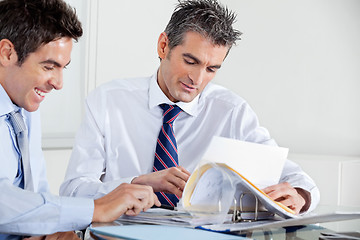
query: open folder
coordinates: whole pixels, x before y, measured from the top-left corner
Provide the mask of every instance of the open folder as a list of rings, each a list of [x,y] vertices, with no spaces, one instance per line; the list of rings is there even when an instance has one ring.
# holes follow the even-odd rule
[[[281,227],[353,219],[360,218],[360,212],[334,212],[322,214],[298,216],[293,214],[292,210],[270,199],[261,189],[279,182],[282,170],[287,157],[288,149],[284,148],[245,142],[218,137],[214,137],[201,162],[193,172],[187,182],[181,199],[176,210],[170,210],[153,208],[136,216],[122,216],[118,221],[129,223],[145,223],[160,224],[170,226],[194,227],[221,232],[249,230],[264,228]],[[259,202],[259,220],[250,222],[242,221],[234,223],[231,212],[235,212],[240,209],[244,215],[254,216],[256,205],[256,198]],[[262,213],[265,217],[261,218]]]
[[[278,202],[274,201],[265,193],[241,174],[234,170],[234,169],[223,163],[206,163],[195,170],[189,179],[183,194],[183,201],[182,203],[185,210],[192,212],[219,212],[223,211],[225,215],[231,208],[245,212],[259,211],[265,211],[265,209],[269,212],[284,218],[295,218],[296,216],[294,211]],[[263,205],[262,209],[255,209],[255,205],[258,200]]]
[[[197,167],[190,177],[185,187],[181,202],[183,210],[195,213],[202,213],[207,212],[219,215],[219,222],[224,221],[227,213],[231,210],[236,211],[241,210],[242,214],[247,213],[256,212],[256,219],[258,216],[272,216],[276,214],[281,217],[286,218],[292,218],[296,217],[295,213],[290,209],[278,202],[274,201],[260,189],[271,185],[278,184],[284,164],[287,157],[288,149],[275,146],[270,146],[219,137],[214,137],[202,161]]]

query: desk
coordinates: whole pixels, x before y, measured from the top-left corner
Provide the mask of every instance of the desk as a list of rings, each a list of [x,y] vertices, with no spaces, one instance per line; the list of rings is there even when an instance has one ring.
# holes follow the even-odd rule
[[[337,222],[325,223],[291,227],[281,228],[262,230],[256,230],[247,232],[245,231],[231,233],[234,234],[259,240],[283,240],[304,240],[319,239],[321,233],[342,232],[350,232],[360,231],[360,219],[355,220],[350,220]],[[325,213],[337,211],[359,211],[359,207],[355,208],[343,207],[323,206],[319,206],[315,212],[318,213]],[[85,234],[85,240],[95,240],[97,239],[91,236],[88,229]],[[113,225],[130,224],[128,223],[123,223],[116,221],[116,222],[105,224],[106,225],[115,226]],[[94,224],[94,226],[104,226],[104,224]],[[107,238],[105,239],[114,240],[119,238]]]

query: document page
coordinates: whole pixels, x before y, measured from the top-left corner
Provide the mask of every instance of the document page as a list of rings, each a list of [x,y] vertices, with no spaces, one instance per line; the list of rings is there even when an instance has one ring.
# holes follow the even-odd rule
[[[280,147],[253,143],[220,137],[214,137],[210,145],[204,155],[202,162],[206,162],[208,161],[218,163],[224,163],[226,164],[241,174],[261,189],[271,185],[277,184],[279,181],[283,167],[288,155],[288,149]]]

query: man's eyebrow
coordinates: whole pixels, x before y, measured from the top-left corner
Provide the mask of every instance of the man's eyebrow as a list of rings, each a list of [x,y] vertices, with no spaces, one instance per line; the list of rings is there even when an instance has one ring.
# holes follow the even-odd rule
[[[198,58],[193,55],[189,53],[184,53],[183,56],[186,57],[190,58],[196,62],[198,64],[202,63],[201,62]],[[221,65],[212,65],[214,66],[210,66],[208,67],[213,68],[220,69],[221,67]]]
[[[42,61],[41,64],[50,64],[55,65],[55,66],[60,68],[61,66],[62,68],[62,65],[56,61],[51,59],[47,59],[49,60]],[[71,60],[64,66],[64,67],[68,66],[70,64]]]
[[[189,53],[184,53],[183,56],[189,58],[190,58],[195,61],[195,62],[199,64],[200,63],[202,62],[198,59],[198,58],[193,55]]]

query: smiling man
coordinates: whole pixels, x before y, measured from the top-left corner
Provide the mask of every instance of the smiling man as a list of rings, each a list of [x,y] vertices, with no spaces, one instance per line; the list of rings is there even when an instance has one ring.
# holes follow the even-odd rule
[[[98,222],[108,222],[116,219],[123,214],[134,215],[155,205],[161,205],[150,186],[123,184],[107,195],[98,199],[61,197],[50,194],[46,178],[45,165],[42,153],[41,144],[40,114],[38,110],[41,103],[52,90],[61,90],[63,83],[63,70],[70,63],[73,41],[78,39],[82,34],[81,24],[78,20],[74,10],[61,0],[0,0],[0,154],[0,239],[21,239],[25,236],[52,234],[48,236],[31,237],[35,239],[78,239],[75,233],[69,230],[84,229],[93,221]]]
[[[162,203],[175,206],[180,197],[190,174],[200,161],[213,136],[219,136],[268,145],[277,145],[266,129],[259,125],[257,117],[246,101],[232,92],[220,86],[210,83],[223,63],[231,48],[239,38],[240,32],[234,29],[235,14],[215,0],[188,0],[179,2],[164,32],[160,34],[157,46],[157,52],[160,59],[160,65],[153,77],[115,80],[101,86],[89,95],[86,102],[86,116],[79,130],[65,179],[61,187],[61,194],[72,196],[84,196],[99,197],[125,182],[151,185]],[[283,170],[280,183],[265,190],[274,199],[281,202],[298,213],[312,210],[319,202],[319,192],[313,181],[293,162],[287,161]]]
[[[16,52],[11,41],[7,39],[2,39],[0,47],[9,57],[8,61],[4,62],[3,76],[0,80],[3,87],[14,104],[21,106],[28,112],[32,112],[37,110],[47,94],[53,90],[57,90],[61,89],[63,84],[62,79],[63,69],[69,64],[73,42],[72,38],[68,37],[63,37],[48,43],[41,47],[35,52],[29,55],[24,63],[20,65],[17,62]]]

